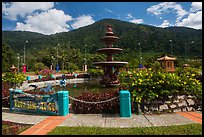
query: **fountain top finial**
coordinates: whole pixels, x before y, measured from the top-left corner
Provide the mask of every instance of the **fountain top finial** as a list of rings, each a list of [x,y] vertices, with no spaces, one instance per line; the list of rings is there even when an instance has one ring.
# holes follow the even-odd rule
[[[112,26],[111,25],[107,25],[106,31],[106,35],[109,36],[113,36]]]
[[[107,27],[107,32],[112,32],[112,27],[113,26],[109,25]]]

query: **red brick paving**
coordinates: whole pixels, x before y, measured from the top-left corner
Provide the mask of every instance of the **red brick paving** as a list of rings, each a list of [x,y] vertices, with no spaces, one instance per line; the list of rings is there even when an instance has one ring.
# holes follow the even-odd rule
[[[176,113],[189,119],[195,122],[202,124],[202,114],[201,114],[194,112],[176,112]]]
[[[66,116],[50,116],[44,120],[28,129],[18,135],[45,135],[59,125],[65,120],[72,115],[70,114]]]
[[[45,135],[59,125],[65,120],[72,115],[70,114],[66,116],[51,116],[47,118],[39,123],[26,130],[20,134],[18,135]],[[194,112],[176,112],[176,114],[178,114],[187,118],[195,122],[202,124],[202,114],[201,114]]]

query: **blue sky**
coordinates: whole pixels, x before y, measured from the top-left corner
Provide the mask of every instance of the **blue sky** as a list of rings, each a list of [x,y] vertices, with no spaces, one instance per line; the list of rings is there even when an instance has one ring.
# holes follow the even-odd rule
[[[103,19],[108,18],[117,19],[138,24],[145,24],[163,28],[171,26],[181,26],[188,27],[196,29],[202,29],[202,2],[2,2],[2,30],[6,30],[29,31],[36,32],[48,35],[57,33],[61,32],[65,32],[92,24],[97,21]]]

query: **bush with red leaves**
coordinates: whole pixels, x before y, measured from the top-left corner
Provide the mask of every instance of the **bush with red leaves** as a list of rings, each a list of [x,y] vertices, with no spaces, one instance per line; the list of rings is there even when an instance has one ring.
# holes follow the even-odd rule
[[[55,91],[48,92],[40,91],[39,87],[38,89],[37,87],[36,91],[30,90],[26,90],[23,92],[30,94],[42,95],[46,95],[49,94],[50,95],[55,93]]]
[[[38,82],[45,81],[55,80],[55,78],[47,77],[42,77],[42,79],[35,79],[34,82]]]
[[[118,97],[118,98],[115,99],[107,102],[101,103],[95,103],[97,104],[89,103],[84,103],[79,101],[75,101],[75,99],[72,103],[72,108],[75,113],[82,114],[92,114],[109,113],[119,113],[119,92],[120,91],[116,90],[114,91],[110,91],[106,92],[98,93],[85,92],[80,95],[77,99],[89,102],[98,102],[105,101],[111,99],[115,97]]]
[[[11,84],[8,82],[2,82],[2,106],[5,107],[9,107],[10,91],[8,90],[11,88]]]
[[[26,124],[14,123],[15,122],[6,121],[2,121],[2,126],[3,124],[2,131],[2,135],[18,135],[18,134],[31,126],[33,125]]]

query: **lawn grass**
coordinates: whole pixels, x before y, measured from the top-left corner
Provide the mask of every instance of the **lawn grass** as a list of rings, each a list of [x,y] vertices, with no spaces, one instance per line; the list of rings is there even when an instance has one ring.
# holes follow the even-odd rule
[[[91,127],[73,127],[59,126],[54,129],[50,132],[49,131],[48,135],[202,135],[202,126],[201,124],[193,123],[195,124],[177,125],[169,126],[151,127],[143,127],[125,128],[109,128]]]

